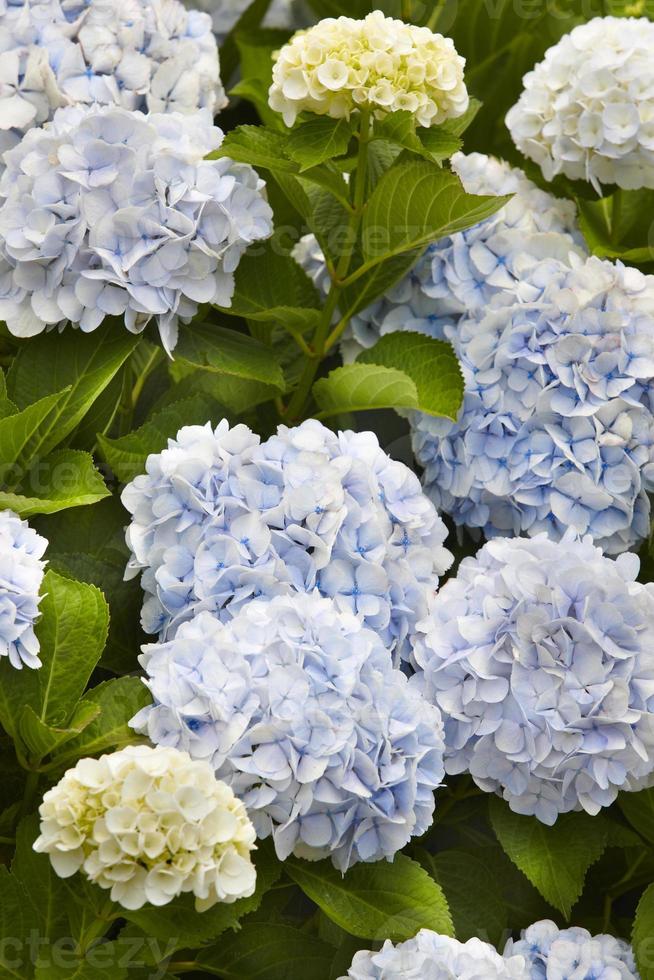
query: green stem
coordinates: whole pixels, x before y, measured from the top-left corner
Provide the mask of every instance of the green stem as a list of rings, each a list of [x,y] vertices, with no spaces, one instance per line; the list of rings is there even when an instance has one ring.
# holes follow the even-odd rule
[[[24,792],[18,816],[18,822],[32,811],[35,798],[37,794],[39,779],[39,772],[32,770],[28,772]]]
[[[407,22],[411,22],[412,10],[412,0],[402,0],[401,7],[401,19]]]
[[[107,900],[100,912],[94,919],[90,926],[84,931],[80,938],[76,947],[76,955],[83,957],[95,941],[105,935],[111,922],[118,918],[116,907],[111,900]]]
[[[353,199],[344,246],[333,273],[331,285],[322,314],[311,344],[311,355],[308,359],[295,391],[286,408],[285,417],[293,423],[300,420],[321,363],[331,346],[329,339],[332,333],[332,322],[337,309],[344,281],[347,277],[354,252],[365,206],[368,166],[368,147],[370,139],[371,114],[369,110],[361,110],[358,137],[359,144],[356,168],[353,180]]]
[[[639,867],[648,855],[647,850],[643,850],[628,869],[624,876],[616,882],[610,891],[605,895],[604,906],[604,917],[603,928],[605,932],[609,929],[611,922],[614,901],[627,891],[633,887],[633,879],[635,874]]]

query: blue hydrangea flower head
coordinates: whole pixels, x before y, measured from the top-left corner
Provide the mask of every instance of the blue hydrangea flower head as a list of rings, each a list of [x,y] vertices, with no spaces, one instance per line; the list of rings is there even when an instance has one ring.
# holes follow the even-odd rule
[[[640,780],[654,771],[654,667],[649,646],[654,624],[654,585],[635,582],[640,563],[634,554],[622,554],[616,560],[604,556],[588,536],[580,538],[569,530],[559,543],[542,534],[534,538],[495,539],[481,548],[476,557],[463,559],[456,576],[448,580],[434,600],[430,616],[418,626],[421,633],[413,649],[418,671],[412,681],[444,713],[447,773],[469,772],[483,790],[500,793],[514,812],[533,815],[551,825],[561,813],[582,809],[593,815],[614,802],[620,790],[636,789]]]
[[[528,278],[540,295],[538,300],[494,307],[481,320],[469,319],[458,327],[456,343],[465,378],[465,398],[456,423],[417,414],[413,416],[413,449],[424,470],[424,486],[435,503],[459,524],[483,529],[485,536],[546,533],[557,539],[571,526],[581,534],[589,533],[609,554],[625,551],[649,534],[649,492],[654,486],[654,277],[616,263],[591,258],[568,265],[552,259],[544,260],[531,270]]]
[[[277,434],[262,443],[245,425],[230,428],[225,419],[214,429],[211,425],[184,427],[162,453],[148,457],[145,475],[138,477],[123,490],[123,503],[133,516],[126,537],[133,556],[127,574],[141,573],[146,599],[142,621],[146,631],[170,636],[181,622],[205,608],[227,620],[250,598],[316,589],[335,600],[339,610],[356,613],[400,657],[408,658],[416,620],[426,615],[440,575],[448,568],[453,558],[443,545],[447,531],[412,470],[386,455],[372,432],[334,432],[312,419],[295,428],[279,427]]]
[[[194,113],[203,107],[214,114],[227,103],[220,78],[218,53],[210,16],[195,10],[186,10],[178,0],[10,0],[0,4],[0,98],[3,104],[0,119],[0,154],[15,145],[26,131],[51,119],[57,108],[67,105],[116,105],[132,111]]]
[[[537,299],[537,291],[527,278],[528,271],[542,258],[555,257],[566,262],[569,253],[581,254],[582,237],[577,227],[575,206],[570,201],[558,199],[541,190],[520,171],[495,158],[477,153],[468,154],[458,153],[452,159],[452,167],[468,193],[495,196],[513,195],[510,201],[491,217],[469,229],[433,243],[408,274],[369,307],[353,317],[344,335],[342,350],[345,361],[353,360],[362,349],[370,348],[385,334],[402,330],[417,331],[441,339],[452,339],[461,316],[476,316],[500,296],[503,301]],[[319,289],[326,293],[330,283],[323,255],[314,236],[308,235],[297,244],[294,255]]]
[[[559,980],[566,977],[572,977],[576,980],[639,980],[632,950],[627,943],[608,935],[593,936],[584,928],[573,927],[560,930],[553,921],[543,920],[523,931],[519,941],[510,940],[505,949],[505,956],[523,956],[528,963],[528,980]]]
[[[13,335],[31,336],[68,321],[87,333],[97,328],[106,316],[121,316],[130,332],[139,333],[153,317],[168,352],[175,346],[179,322],[189,322],[202,302],[230,306],[234,285],[234,272],[248,245],[272,233],[272,212],[263,195],[263,183],[248,165],[202,158],[222,142],[222,132],[212,126],[208,110],[194,114],[145,114],[118,107],[60,108],[50,125],[29,131],[19,145],[5,154],[6,169],[0,181],[0,315]]]
[[[46,539],[37,534],[27,523],[9,510],[2,510],[0,514],[0,657],[6,656],[13,667],[19,669],[23,667],[37,668],[41,666],[39,655],[39,642],[34,630],[35,623],[39,615],[40,590],[44,574],[45,562],[41,560],[47,546]]]
[[[131,723],[155,743],[183,749],[195,758],[211,761],[218,778],[228,783],[245,805],[260,837],[272,836],[281,861],[291,854],[315,860],[327,857],[342,871],[360,861],[388,860],[414,836],[426,832],[432,820],[434,792],[444,777],[442,728],[439,711],[410,689],[405,675],[395,667],[378,634],[362,626],[360,619],[314,592],[248,602],[226,625],[206,611],[180,626],[173,640],[146,646],[141,659],[155,703],[137,714]]]
[[[476,938],[471,939],[464,943],[423,928],[415,937],[395,945],[388,939],[379,951],[362,950],[356,953],[347,975],[340,980],[529,980],[524,957],[519,955],[501,957],[491,945]]]

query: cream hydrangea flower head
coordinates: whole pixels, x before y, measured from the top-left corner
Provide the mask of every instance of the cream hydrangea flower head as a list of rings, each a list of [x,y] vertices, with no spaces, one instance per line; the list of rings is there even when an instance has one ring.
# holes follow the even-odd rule
[[[562,173],[572,179],[588,180],[600,194],[602,185],[615,184],[624,189],[654,188],[654,23],[646,18],[599,17],[578,26],[547,51],[543,60],[523,78],[524,91],[506,117],[506,123],[517,149],[541,166],[544,177],[549,180]]]
[[[159,907],[166,904],[182,893],[193,892],[197,911],[204,911],[218,902],[230,903],[253,894],[257,877],[250,854],[255,845],[255,832],[243,805],[224,782],[217,781],[208,762],[191,760],[187,753],[168,747],[130,746],[129,747],[97,759],[85,758],[67,771],[58,784],[47,792],[40,807],[41,831],[33,850],[48,853],[56,874],[65,879],[81,869],[91,881],[111,891],[111,899],[128,909],[138,909],[148,902]]]
[[[269,106],[283,114],[286,125],[292,126],[300,112],[307,111],[336,118],[349,118],[352,111],[363,108],[371,109],[377,117],[398,110],[410,110],[420,126],[429,127],[462,114],[467,110],[469,100],[464,78],[465,59],[458,55],[451,39],[386,16],[380,11],[374,11],[361,21],[345,17],[324,19],[309,29],[297,32],[277,55],[269,97]]]

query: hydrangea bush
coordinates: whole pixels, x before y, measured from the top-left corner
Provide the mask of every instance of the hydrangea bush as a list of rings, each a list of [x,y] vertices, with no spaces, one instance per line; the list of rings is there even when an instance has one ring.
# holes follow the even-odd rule
[[[19,980],[283,980],[654,980],[654,557],[650,498],[654,488],[654,176],[651,0],[511,3],[327,0],[0,0],[0,975]]]

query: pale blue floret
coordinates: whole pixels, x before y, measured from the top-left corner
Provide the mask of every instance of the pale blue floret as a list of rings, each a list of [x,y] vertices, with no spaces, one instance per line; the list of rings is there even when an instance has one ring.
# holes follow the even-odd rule
[[[40,591],[44,574],[45,562],[41,560],[47,546],[46,539],[38,535],[28,524],[9,510],[0,511],[0,658],[6,656],[13,667],[19,669],[25,666],[32,668],[40,667],[39,651],[40,646],[34,627],[39,615]]]
[[[417,672],[411,682],[442,711],[445,725],[447,773],[470,772],[481,789],[500,793],[516,813],[534,815],[546,824],[554,824],[559,814],[582,809],[593,815],[614,802],[619,791],[637,789],[654,770],[654,669],[649,644],[654,626],[654,585],[636,583],[639,561],[633,554],[606,558],[587,535],[583,540],[569,530],[559,543],[543,534],[534,538],[494,539],[461,565],[436,596],[430,616],[417,626],[420,634],[413,648]]]
[[[297,594],[250,602],[226,625],[205,611],[181,626],[172,641],[145,646],[141,659],[155,703],[138,714],[132,724],[157,744],[173,746],[212,763],[218,778],[227,781],[246,806],[260,838],[272,835],[278,857],[283,860],[291,854],[316,860],[328,856],[342,872],[357,862],[390,859],[415,835],[425,833],[432,820],[435,790],[443,779],[441,713],[411,690],[404,674],[392,666],[391,657],[376,633],[362,626],[360,620],[318,594]]]
[[[638,980],[638,974],[631,947],[625,942],[608,935],[592,936],[586,929],[576,927],[559,929],[553,921],[546,920],[533,924],[523,932],[519,941],[510,940],[505,949],[505,956],[524,956],[528,965],[528,980],[562,980],[569,977],[579,980]]]
[[[126,538],[133,554],[128,573],[142,573],[142,584],[147,596],[142,619],[146,631],[170,636],[181,623],[205,608],[228,620],[249,599],[316,589],[334,599],[339,610],[357,613],[400,658],[408,659],[416,620],[426,615],[440,575],[448,568],[453,556],[443,547],[447,531],[413,472],[384,453],[373,433],[333,432],[311,419],[293,430],[283,426],[264,443],[243,425],[194,426],[183,428],[162,453],[148,457],[146,474],[137,478],[124,489],[122,501],[133,516]]]

